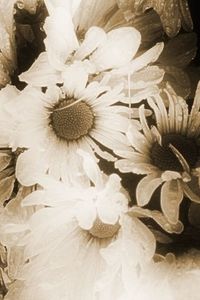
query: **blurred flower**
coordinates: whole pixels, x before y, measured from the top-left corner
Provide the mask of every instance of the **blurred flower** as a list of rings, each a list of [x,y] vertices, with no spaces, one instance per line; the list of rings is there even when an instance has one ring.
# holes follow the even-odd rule
[[[0,207],[3,207],[11,198],[15,196],[18,189],[15,173],[16,160],[22,149],[21,150],[17,149],[16,151],[12,151],[9,145],[9,139],[14,131],[15,129],[15,124],[14,120],[10,120],[10,114],[6,111],[5,106],[10,100],[18,95],[18,90],[14,86],[8,85],[0,91],[0,124],[1,128],[0,141],[0,188],[1,192],[0,197]]]
[[[20,244],[20,241],[26,233],[24,223],[30,216],[35,210],[33,207],[29,207],[21,208],[21,202],[30,192],[34,190],[32,187],[28,188],[20,187],[20,188],[15,198],[6,205],[6,207],[0,210],[0,240],[1,244],[0,249],[0,272],[2,275],[2,280],[0,280],[0,284],[2,284],[3,288],[1,291],[4,292],[4,297],[9,289],[11,284],[16,280],[21,269],[25,262],[24,257],[24,246]]]
[[[169,253],[158,261],[149,265],[146,270],[142,273],[141,280],[138,291],[134,294],[137,300],[160,300],[161,298],[165,300],[187,300],[188,297],[195,300],[199,300],[200,269],[200,250],[192,249],[177,257],[176,257],[171,253]]]
[[[187,0],[172,0],[168,1],[162,0],[143,0],[139,1],[133,0],[117,0],[119,7],[124,11],[125,17],[129,20],[139,14],[143,13],[148,9],[152,8],[156,11],[159,16],[163,26],[164,30],[168,36],[173,37],[178,34],[182,25],[185,30],[191,31],[193,27],[192,21]]]
[[[2,148],[4,149],[0,149],[0,188],[1,192],[0,197],[0,206],[4,206],[6,201],[10,200],[14,191],[15,181],[16,183],[15,172],[15,155],[10,149]]]
[[[138,174],[145,174],[146,176],[137,184],[136,195],[138,204],[142,206],[148,204],[154,191],[161,185],[161,207],[164,214],[171,223],[176,224],[179,217],[179,207],[185,193],[193,202],[200,202],[199,193],[199,122],[199,109],[200,101],[199,92],[200,84],[198,86],[191,112],[189,113],[188,107],[184,99],[178,97],[170,87],[165,92],[168,99],[168,109],[164,106],[163,99],[159,96],[155,96],[147,100],[154,113],[157,125],[150,128],[144,115],[144,105],[139,108],[142,133],[134,128],[130,126],[127,136],[134,149],[125,151],[116,152],[125,159],[117,161],[115,165],[123,172],[132,172]]]
[[[46,176],[40,177],[37,182],[45,189],[34,192],[24,199],[23,206],[39,205],[40,209],[34,214],[27,223],[27,227],[30,231],[24,240],[25,246],[25,256],[28,261],[25,265],[19,277],[23,281],[20,287],[19,281],[14,283],[8,294],[8,299],[30,299],[31,295],[37,299],[71,299],[75,300],[105,299],[110,300],[112,296],[116,299],[126,299],[134,290],[137,284],[138,272],[151,260],[155,250],[155,240],[149,229],[136,217],[127,215],[128,207],[128,200],[123,192],[118,175],[113,174],[108,177],[102,174],[95,164],[91,162],[89,175],[93,185],[86,188],[69,187]],[[92,158],[86,156],[85,164]]]
[[[13,19],[14,7],[14,0],[9,1],[5,0],[0,1],[0,88],[4,87],[6,84],[10,82],[10,77],[13,73],[16,68],[17,61],[16,60],[16,53],[15,34],[14,17]]]

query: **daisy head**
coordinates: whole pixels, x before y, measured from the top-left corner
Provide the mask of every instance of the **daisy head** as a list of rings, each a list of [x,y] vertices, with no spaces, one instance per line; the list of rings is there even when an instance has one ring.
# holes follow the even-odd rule
[[[80,155],[77,155],[77,149],[82,149],[89,153],[94,157],[94,153],[108,160],[115,160],[112,154],[104,150],[124,149],[128,142],[124,134],[128,127],[128,110],[125,106],[116,105],[123,97],[120,86],[112,89],[97,82],[93,82],[87,85],[87,75],[79,65],[69,67],[66,77],[68,78],[62,87],[52,86],[44,93],[35,88],[28,87],[24,90],[6,106],[7,112],[11,113],[11,119],[16,121],[17,125],[12,134],[13,137],[10,143],[14,150],[18,148],[28,149],[18,157],[16,169],[17,177],[22,184],[27,185],[32,185],[36,179],[30,179],[38,172],[47,172],[58,179],[74,181],[78,182],[83,179],[82,164]],[[73,76],[70,78],[71,73],[76,74],[76,81]]]
[[[13,292],[20,300],[32,293],[35,297],[40,293],[45,300],[52,291],[55,299],[79,299],[109,299],[113,294],[117,300],[125,293],[133,292],[134,284],[140,270],[154,255],[155,247],[155,240],[149,229],[136,217],[127,215],[128,207],[128,199],[121,186],[119,175],[113,174],[108,177],[100,173],[95,163],[90,169],[89,175],[93,185],[86,188],[69,187],[47,176],[40,177],[38,181],[42,189],[32,193],[24,199],[23,206],[38,206],[39,210],[26,223],[29,230],[23,240],[25,249],[25,256],[28,262],[24,266],[18,280],[9,291],[11,297]],[[20,280],[24,282],[20,288]]]
[[[29,84],[36,86],[47,86],[53,83],[61,83],[65,80],[66,72],[70,72],[68,69],[78,63],[91,78],[95,77],[98,81],[105,73],[114,80],[123,81],[125,85],[128,78],[121,78],[122,75],[132,74],[144,68],[148,65],[157,60],[163,49],[163,43],[159,43],[147,52],[136,58],[135,57],[141,44],[141,36],[139,31],[133,27],[129,26],[123,26],[106,32],[103,28],[97,26],[93,26],[88,29],[83,38],[78,38],[75,31],[72,16],[75,9],[76,11],[76,2],[72,2],[69,6],[69,1],[63,2],[58,2],[46,1],[49,14],[45,21],[44,29],[46,33],[46,37],[44,41],[46,47],[46,51],[41,53],[30,69],[19,76],[21,81],[25,81]],[[148,86],[141,83],[143,77],[149,78],[148,83],[154,85],[162,80],[164,72],[155,67],[152,70],[148,69],[147,73],[142,72],[136,75],[131,81],[135,82],[133,89],[140,89]],[[76,74],[71,74],[70,77],[75,76],[74,80],[77,78]]]
[[[198,86],[193,105],[190,112],[187,104],[180,96],[179,98],[169,86],[164,92],[163,98],[167,96],[168,108],[165,107],[163,99],[159,96],[151,97],[148,99],[148,103],[152,109],[155,117],[155,125],[150,127],[144,115],[144,106],[139,107],[140,117],[141,131],[130,127],[127,133],[127,135],[133,147],[132,151],[118,152],[125,158],[116,162],[116,167],[123,172],[130,172],[145,175],[140,181],[137,186],[136,193],[138,204],[142,206],[148,204],[154,191],[161,185],[161,192],[160,201],[162,210],[168,220],[174,224],[177,223],[179,216],[179,207],[184,195],[188,197],[193,201],[200,202],[199,193],[199,105],[200,101],[199,94],[199,84]]]

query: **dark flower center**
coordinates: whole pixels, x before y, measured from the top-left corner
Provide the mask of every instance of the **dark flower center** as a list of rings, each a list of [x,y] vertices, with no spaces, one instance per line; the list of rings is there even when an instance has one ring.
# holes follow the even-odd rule
[[[170,144],[174,146],[182,155],[187,162],[190,167],[194,167],[197,162],[198,158],[199,152],[196,142],[193,138],[186,137],[179,134],[169,134],[162,136],[162,146],[157,142],[153,144],[153,145],[151,149],[151,155],[152,163],[160,169],[164,171],[168,170],[180,172],[184,170],[180,162],[174,153],[169,146]]]
[[[94,116],[93,112],[91,108],[88,104],[83,101],[76,103],[74,99],[65,99],[60,101],[55,105],[52,112],[50,116],[50,123],[56,135],[60,138],[65,140],[70,141],[76,140],[88,134],[93,126],[94,122]]]
[[[120,226],[118,222],[115,224],[106,224],[102,222],[99,218],[97,218],[94,223],[93,226],[89,231],[89,232],[93,237],[103,239],[107,238],[111,238],[116,235],[120,228]]]

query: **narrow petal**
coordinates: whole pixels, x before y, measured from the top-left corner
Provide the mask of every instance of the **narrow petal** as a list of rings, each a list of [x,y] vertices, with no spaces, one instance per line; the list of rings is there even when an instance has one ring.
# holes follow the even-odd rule
[[[49,203],[45,197],[46,193],[46,191],[42,190],[38,190],[36,191],[35,191],[30,194],[26,197],[25,198],[22,202],[22,206],[41,205],[41,204],[44,205],[49,205]]]
[[[35,149],[31,149],[33,150],[28,150],[21,154],[20,155],[17,160],[16,169],[16,176],[20,183],[25,186],[29,186],[34,184],[37,183],[37,174],[44,174],[47,170],[47,166],[42,152],[36,152]]]
[[[120,67],[129,62],[136,53],[138,49],[140,44],[141,38],[139,31],[138,31],[132,27],[123,27],[111,31],[107,34],[107,38],[106,42],[95,51],[90,58],[90,59],[96,66],[97,71],[101,71],[106,70],[112,68],[116,68]]]
[[[117,70],[114,70],[113,73],[115,74],[119,74],[123,75],[132,74],[137,71],[142,69],[144,67],[151,63],[156,61],[160,55],[164,47],[164,43],[157,43],[155,46],[150,49],[140,56],[135,59],[125,66]]]
[[[151,197],[156,189],[162,184],[162,180],[159,174],[155,173],[153,174],[148,175],[141,180],[140,181],[137,186],[136,191],[136,197],[138,205],[143,206],[149,203]]]
[[[87,81],[88,79],[88,75],[84,68],[81,64],[73,64],[68,67],[67,66],[63,72],[62,71],[62,75],[64,82],[64,87],[69,97],[70,96],[73,96],[78,99],[80,94],[82,90],[83,91],[86,86]]]
[[[79,155],[80,154],[83,159],[83,166],[84,170],[89,178],[97,187],[101,187],[103,183],[102,179],[102,175],[100,170],[97,164],[91,156],[91,155],[84,151],[80,149],[77,151]]]
[[[164,215],[159,211],[146,209],[136,206],[130,209],[128,214],[132,216],[132,215],[140,218],[142,217],[146,217],[151,218],[168,233],[176,233],[178,234],[182,232],[183,230],[183,224],[179,221],[175,224],[171,224]]]
[[[157,171],[157,168],[153,166],[149,163],[145,163],[139,162],[141,163],[136,163],[135,161],[131,161],[128,159],[120,159],[122,160],[117,160],[115,163],[115,168],[119,169],[122,173],[128,173],[130,172],[136,174],[143,175],[150,174],[155,171]]]
[[[159,84],[162,80],[165,72],[160,68],[156,66],[147,66],[149,67],[145,68],[144,69],[134,73],[131,77],[131,81],[130,88],[133,89],[143,89],[153,85]]]
[[[183,195],[183,191],[180,182],[177,180],[173,180],[165,182],[161,189],[161,207],[164,214],[167,218],[172,224],[176,224],[178,222],[179,216],[179,208],[181,201],[182,203]]]

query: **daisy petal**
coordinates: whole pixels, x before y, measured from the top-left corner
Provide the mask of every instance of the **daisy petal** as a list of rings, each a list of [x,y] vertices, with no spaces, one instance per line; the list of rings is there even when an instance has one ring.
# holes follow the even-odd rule
[[[107,36],[105,32],[102,28],[93,26],[88,30],[86,34],[83,42],[79,48],[76,52],[74,56],[74,59],[77,60],[82,60],[93,52],[98,47],[105,43]]]
[[[132,215],[138,217],[146,217],[151,218],[166,231],[169,233],[176,233],[178,234],[182,232],[183,230],[183,224],[179,221],[175,224],[171,224],[167,219],[160,211],[146,209],[136,206],[130,209],[128,214],[132,216]]]
[[[155,46],[150,49],[140,56],[135,59],[131,62],[125,66],[117,70],[112,71],[114,75],[115,74],[119,74],[123,75],[132,74],[137,71],[142,69],[144,67],[151,63],[156,61],[160,55],[164,47],[164,43],[157,43]]]
[[[76,97],[74,98],[79,98],[79,95],[81,91],[83,91],[86,85],[88,79],[88,75],[83,66],[83,65],[76,63],[78,64],[69,65],[71,66],[67,67],[66,68],[62,73],[62,77],[64,81],[64,87],[68,95],[70,96],[74,95]]]
[[[72,52],[78,48],[79,44],[75,33],[71,15],[67,9],[63,9],[62,7],[58,7],[52,11],[52,14],[45,19],[44,29],[47,35],[46,39],[44,40],[48,55],[50,64],[58,70],[62,70],[63,66],[66,62],[68,57]]]
[[[36,60],[29,69],[29,70],[25,72],[20,74],[19,79],[31,85],[36,86],[47,86],[51,84],[59,83],[63,82],[60,75],[49,63],[48,57],[46,52],[42,52]]]
[[[102,181],[102,177],[101,172],[97,164],[91,156],[86,152],[80,149],[76,151],[80,154],[83,159],[83,167],[87,175],[92,182],[98,187],[102,186],[103,182]]]
[[[130,88],[133,89],[142,89],[153,86],[154,85],[159,84],[162,80],[164,76],[164,70],[156,66],[148,66],[148,67],[144,69],[134,73],[131,77],[131,81]],[[145,79],[148,78],[148,80]]]
[[[176,224],[178,222],[179,216],[179,208],[180,204],[182,201],[183,197],[183,193],[182,188],[179,181],[177,180],[173,180],[165,182],[161,189],[161,207],[164,214],[167,218],[172,224]]]
[[[139,206],[143,206],[149,203],[150,200],[152,195],[157,188],[157,187],[161,185],[162,181],[161,177],[159,177],[159,174],[155,174],[157,173],[149,175],[148,175],[141,180],[140,181],[137,186],[136,191],[136,196],[137,202]]]
[[[91,229],[96,218],[96,209],[94,204],[92,200],[91,201],[86,199],[85,200],[87,201],[81,201],[77,203],[74,214],[77,220],[80,227],[86,230]]]
[[[96,66],[97,71],[101,71],[106,70],[112,68],[117,68],[129,62],[136,53],[138,49],[140,44],[141,38],[139,31],[138,31],[132,27],[123,27],[111,31],[107,34],[107,38],[106,42],[95,51],[90,58],[90,59]]]
[[[130,160],[126,159],[122,159],[115,162],[115,168],[119,169],[121,172],[126,173],[133,172],[131,173],[140,174],[148,174],[152,173],[152,172],[157,170],[157,168],[148,163],[136,163],[133,159],[132,163]]]
[[[13,175],[9,177],[7,177],[5,178],[0,181],[0,192],[1,190],[0,199],[0,204],[3,204],[4,202],[5,201],[10,199],[8,198],[10,198],[13,191],[15,180],[15,176]]]
[[[19,155],[16,166],[16,176],[20,183],[25,186],[29,186],[34,184],[37,183],[37,174],[43,174],[46,172],[47,168],[44,157],[42,152],[36,152],[35,149],[30,149]]]

